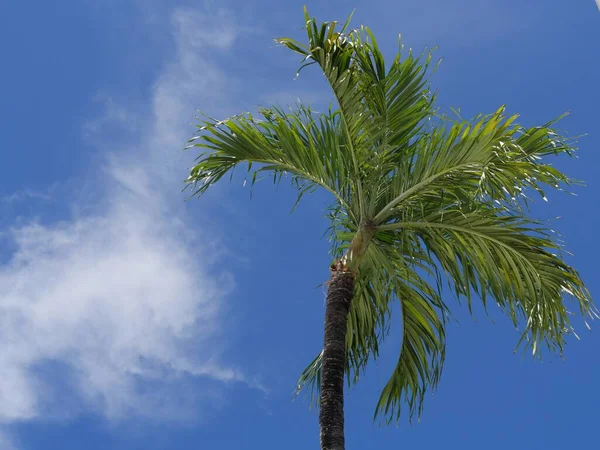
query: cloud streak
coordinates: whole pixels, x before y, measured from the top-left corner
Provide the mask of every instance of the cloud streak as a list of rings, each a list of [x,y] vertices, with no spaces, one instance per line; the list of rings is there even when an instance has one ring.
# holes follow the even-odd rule
[[[15,251],[0,269],[0,361],[4,371],[0,384],[0,422],[5,425],[26,420],[69,417],[81,411],[95,412],[113,420],[138,417],[171,418],[193,413],[198,399],[183,393],[180,388],[200,379],[212,386],[239,380],[259,389],[240,372],[224,365],[219,359],[221,347],[216,343],[224,323],[223,312],[233,281],[229,274],[213,272],[218,243],[198,232],[190,232],[189,220],[181,206],[180,188],[186,156],[179,150],[190,133],[186,125],[194,105],[209,101],[225,104],[225,77],[211,56],[211,51],[227,51],[238,38],[230,16],[223,12],[208,16],[192,10],[176,10],[171,17],[176,51],[152,88],[151,115],[145,118],[109,99],[105,115],[88,123],[82,131],[95,142],[102,142],[105,127],[135,125],[142,139],[106,154],[94,206],[62,222],[50,224],[31,222],[11,228],[7,234]],[[209,395],[196,388],[196,395],[210,403]],[[106,152],[107,143],[99,146]]]

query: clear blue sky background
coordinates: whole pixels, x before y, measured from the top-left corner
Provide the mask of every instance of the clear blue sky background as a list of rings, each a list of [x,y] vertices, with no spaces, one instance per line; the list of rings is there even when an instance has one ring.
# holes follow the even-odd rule
[[[301,3],[290,1],[93,1],[21,2],[5,3],[0,19],[1,87],[0,116],[4,160],[0,173],[0,449],[159,449],[318,448],[317,415],[302,397],[292,402],[296,378],[321,347],[324,293],[319,284],[327,279],[329,261],[323,214],[325,196],[313,195],[292,216],[293,193],[283,184],[277,192],[269,181],[256,186],[251,202],[241,172],[202,199],[185,203],[180,188],[193,155],[179,151],[193,131],[194,109],[219,117],[276,102],[286,105],[298,98],[322,108],[332,99],[316,69],[293,81],[299,59],[271,43],[274,36],[302,36]],[[552,192],[533,208],[537,217],[563,217],[555,223],[593,296],[600,292],[597,266],[600,193],[598,116],[600,59],[600,13],[593,1],[485,0],[308,2],[311,13],[323,20],[342,20],[356,7],[354,25],[369,24],[388,56],[394,56],[397,32],[416,50],[438,45],[444,61],[433,79],[441,108],[458,107],[466,118],[505,105],[528,125],[541,124],[570,109],[573,113],[559,124],[570,136],[581,135],[579,159],[555,161],[557,166],[588,185],[575,188],[576,197]],[[461,306],[451,301],[457,321],[449,325],[447,362],[438,392],[427,399],[421,422],[381,428],[371,422],[377,396],[395,362],[399,346],[398,326],[383,346],[382,357],[347,396],[347,449],[413,448],[514,449],[596,448],[599,420],[600,330],[575,321],[582,341],[570,340],[564,362],[553,356],[534,362],[528,355],[512,354],[519,335],[504,318],[477,310],[475,322]]]

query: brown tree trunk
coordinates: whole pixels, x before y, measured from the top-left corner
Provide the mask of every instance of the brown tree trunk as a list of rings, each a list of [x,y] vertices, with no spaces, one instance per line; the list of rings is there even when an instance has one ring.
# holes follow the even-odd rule
[[[324,346],[322,361],[320,404],[320,413],[319,417],[321,450],[344,450],[345,446],[344,433],[344,376],[346,360],[345,343],[348,316],[351,302],[354,292],[354,274],[344,270],[339,264],[338,267],[332,267],[332,276],[329,284],[326,302]]]

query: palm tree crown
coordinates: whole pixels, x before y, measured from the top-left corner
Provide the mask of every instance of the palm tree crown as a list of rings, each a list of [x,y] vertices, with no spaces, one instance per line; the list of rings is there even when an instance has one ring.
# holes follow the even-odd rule
[[[208,149],[200,155],[187,180],[198,196],[238,165],[246,162],[254,183],[258,172],[272,172],[276,180],[287,176],[298,190],[298,200],[306,193],[322,187],[333,196],[329,213],[334,264],[342,264],[356,275],[355,290],[348,319],[346,372],[350,383],[356,382],[368,361],[378,356],[378,346],[388,330],[391,304],[397,300],[401,307],[403,336],[398,362],[376,406],[376,414],[391,420],[399,417],[402,404],[407,404],[410,417],[421,410],[426,389],[436,387],[444,363],[446,306],[441,297],[442,280],[447,280],[456,296],[465,298],[470,308],[473,298],[480,298],[485,306],[491,298],[523,331],[519,344],[539,355],[542,346],[561,354],[567,334],[571,332],[567,299],[586,317],[597,315],[579,274],[564,262],[548,228],[527,216],[527,194],[548,187],[556,188],[571,181],[562,173],[545,162],[547,156],[574,152],[571,142],[555,133],[552,122],[531,129],[518,125],[515,116],[505,116],[504,108],[469,121],[453,120],[437,115],[428,82],[431,53],[417,57],[401,48],[393,61],[387,66],[369,27],[349,30],[348,22],[340,29],[335,22],[319,24],[306,13],[307,45],[285,38],[276,41],[303,56],[305,65],[318,64],[333,90],[337,107],[322,114],[300,104],[286,112],[279,108],[262,108],[258,116],[243,114],[220,121],[206,120],[188,146]],[[299,385],[319,389],[321,358],[319,354],[301,376]]]

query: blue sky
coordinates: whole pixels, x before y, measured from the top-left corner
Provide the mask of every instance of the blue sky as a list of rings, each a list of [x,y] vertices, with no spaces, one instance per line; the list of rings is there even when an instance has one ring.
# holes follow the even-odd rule
[[[5,158],[0,174],[0,450],[77,449],[318,448],[317,416],[302,397],[292,402],[297,375],[320,349],[324,308],[322,282],[328,277],[328,243],[322,239],[324,196],[308,197],[293,215],[289,214],[295,196],[286,185],[257,184],[251,202],[241,174],[215,188],[200,201],[185,202],[180,186],[194,155],[180,150],[192,132],[195,108],[218,118],[272,103],[290,104],[297,98],[321,108],[332,98],[317,71],[307,70],[295,81],[298,58],[271,42],[278,35],[302,37],[301,2],[79,1],[9,3],[0,17],[0,49],[3,56],[0,110]],[[573,111],[559,126],[571,136],[581,135],[579,159],[555,161],[557,166],[588,184],[573,196],[551,192],[533,211],[539,218],[563,217],[555,223],[593,296],[600,291],[596,263],[600,184],[596,171],[600,163],[597,104],[600,99],[600,14],[593,1],[399,1],[353,2],[341,1],[307,2],[311,13],[323,20],[342,20],[356,7],[355,22],[371,26],[387,55],[394,55],[397,32],[416,50],[439,45],[438,56],[445,59],[433,79],[441,108],[459,107],[464,117],[495,110],[503,103],[527,125],[541,124],[569,110]],[[600,369],[598,324],[589,332],[576,320],[581,340],[568,343],[565,362],[549,356],[542,362],[512,352],[519,335],[503,317],[478,311],[476,322],[454,301],[457,322],[449,325],[447,363],[438,392],[427,399],[421,422],[381,428],[371,421],[378,394],[395,362],[399,346],[398,328],[385,342],[381,357],[347,397],[347,449],[392,447],[502,449],[592,447],[597,441]]]

